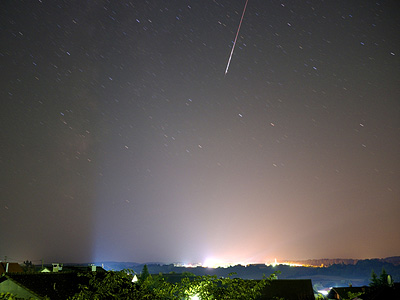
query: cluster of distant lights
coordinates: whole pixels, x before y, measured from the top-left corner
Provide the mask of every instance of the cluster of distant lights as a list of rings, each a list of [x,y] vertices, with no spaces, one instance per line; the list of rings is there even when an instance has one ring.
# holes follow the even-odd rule
[[[239,265],[245,266],[254,265],[260,263],[248,263],[250,262],[245,263],[241,262],[242,263],[233,263],[223,262],[219,260],[213,258],[211,259],[206,259],[204,263],[194,263],[196,264],[188,263],[175,263],[174,266],[177,267],[194,268],[198,267],[215,268],[226,268]],[[270,263],[265,263],[266,266],[270,266],[274,267],[280,265],[286,265],[290,266],[295,267],[307,266],[312,267],[312,266],[302,264],[287,262],[278,262],[276,258],[275,258],[274,262]],[[189,300],[201,300],[197,290],[193,294],[189,295]],[[325,296],[329,293],[330,288],[328,289],[317,291]],[[139,280],[135,274],[131,282],[136,282]]]
[[[238,265],[245,266],[260,264],[259,262],[224,262],[224,261],[212,258],[208,258],[202,263],[175,263],[174,266],[177,267],[194,268],[198,267],[211,268],[227,268]],[[276,258],[275,258],[274,262],[270,263],[263,263],[267,266],[271,266],[274,267],[278,265],[286,265],[294,267],[298,267],[309,266],[303,264],[288,262],[278,262]]]
[[[207,258],[204,263],[175,263],[174,266],[177,267],[194,268],[198,267],[213,268],[227,268],[238,265],[245,266],[256,265],[261,263],[253,262],[238,262],[234,263],[228,262],[224,262],[220,260],[212,258]],[[309,265],[290,262],[278,262],[276,257],[272,263],[263,263],[267,266],[275,267],[279,265],[285,265],[293,267],[314,267],[316,266]],[[199,294],[195,294],[188,297],[191,300],[200,300]],[[319,293],[325,296],[327,295],[330,289],[319,290]]]

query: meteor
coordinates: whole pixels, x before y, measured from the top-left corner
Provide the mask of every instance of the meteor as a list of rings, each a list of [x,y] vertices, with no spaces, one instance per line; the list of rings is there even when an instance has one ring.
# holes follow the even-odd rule
[[[230,64],[235,47],[238,36],[241,26],[243,20],[247,5],[248,1],[249,0],[246,0],[246,1],[242,15],[240,21],[237,31],[235,39],[233,45],[228,61],[225,72],[225,76],[227,74]]]

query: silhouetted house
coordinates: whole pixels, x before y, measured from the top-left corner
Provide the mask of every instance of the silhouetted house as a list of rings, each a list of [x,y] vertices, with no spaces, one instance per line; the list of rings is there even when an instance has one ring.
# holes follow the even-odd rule
[[[74,295],[75,293],[79,292],[79,285],[88,283],[87,277],[83,276],[78,276],[78,273],[74,272],[68,273],[33,273],[29,274],[17,273],[12,274],[11,272],[0,277],[0,293],[10,293],[22,299],[37,299],[41,300],[47,297],[53,300],[63,300]]]
[[[84,266],[80,266],[64,265],[63,267],[63,271],[66,272],[78,272],[82,273],[89,272],[105,272],[107,271],[103,268],[95,265]]]
[[[362,287],[339,287],[331,288],[327,296],[328,299],[334,299],[339,300],[344,299],[348,299],[349,297],[348,298],[349,293],[355,294],[358,293],[364,293],[368,291],[369,289],[369,287],[364,286]]]
[[[400,299],[400,283],[396,282],[389,287],[390,286],[385,286],[369,288],[368,291],[358,297],[357,299],[364,300],[371,300],[392,299]]]
[[[63,270],[63,264],[57,263],[52,263],[52,272],[58,272]]]
[[[77,272],[81,273],[90,272],[107,272],[104,268],[97,266],[93,264],[89,265],[65,265],[53,263],[52,266],[48,265],[41,268],[38,272],[46,273],[53,272]]]
[[[311,280],[309,279],[294,280],[290,279],[279,279],[277,280],[272,280],[270,285],[267,285],[262,292],[262,294],[259,300],[267,300],[279,298],[283,298],[286,300],[315,300],[314,293]]]
[[[5,262],[0,262],[0,276],[4,273],[18,273],[23,272],[23,270],[21,266],[17,263]]]

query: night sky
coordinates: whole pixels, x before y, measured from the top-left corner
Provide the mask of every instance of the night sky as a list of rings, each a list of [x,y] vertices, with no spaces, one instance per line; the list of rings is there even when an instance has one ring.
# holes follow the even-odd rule
[[[8,0],[0,2],[0,96],[0,259],[54,262],[85,262],[106,260],[145,262],[201,262],[212,260],[235,262],[263,262],[278,259],[336,258],[368,258],[400,255],[400,5],[399,1],[323,0],[297,1],[249,0],[228,72],[224,74],[246,0],[190,0],[114,1]]]

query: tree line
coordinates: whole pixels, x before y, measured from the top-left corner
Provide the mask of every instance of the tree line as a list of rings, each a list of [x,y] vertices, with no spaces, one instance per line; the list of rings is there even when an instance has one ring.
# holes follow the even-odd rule
[[[111,271],[104,273],[98,273],[96,272],[81,274],[89,279],[89,284],[80,287],[80,291],[68,300],[75,300],[98,299],[96,300],[109,299],[144,300],[144,299],[163,300],[175,299],[188,300],[202,299],[203,300],[243,299],[254,300],[258,298],[266,285],[268,285],[275,276],[266,277],[261,280],[246,280],[239,278],[233,278],[234,274],[230,274],[230,277],[220,278],[211,275],[199,276],[191,274],[184,274],[179,282],[168,282],[163,275],[150,275],[145,264],[137,282],[133,282],[134,274],[131,270]]]

